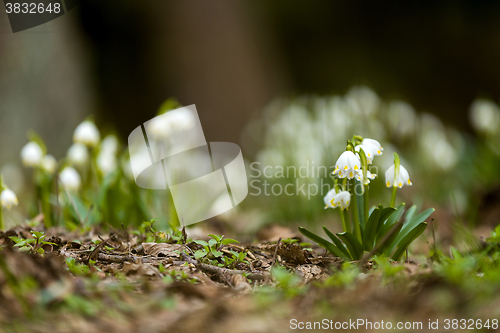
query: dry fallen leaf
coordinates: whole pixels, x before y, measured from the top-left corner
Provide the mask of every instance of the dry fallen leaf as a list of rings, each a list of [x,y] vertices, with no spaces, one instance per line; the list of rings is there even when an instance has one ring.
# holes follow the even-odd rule
[[[142,243],[143,248],[146,255],[156,256],[159,257],[180,258],[180,254],[173,251],[181,251],[184,245],[178,244],[155,243]]]

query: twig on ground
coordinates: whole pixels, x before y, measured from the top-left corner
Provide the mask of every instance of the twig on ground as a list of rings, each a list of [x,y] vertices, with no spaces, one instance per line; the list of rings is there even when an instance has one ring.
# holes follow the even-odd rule
[[[281,242],[282,238],[280,237],[277,242],[273,257],[272,262],[270,268],[271,269],[272,269],[276,261],[277,255],[278,250]]]
[[[266,280],[270,276],[265,272],[258,273],[256,272],[249,273],[246,271],[236,270],[232,270],[212,265],[201,263],[193,259],[183,252],[181,252],[181,256],[184,260],[193,265],[197,268],[203,271],[208,273],[222,275],[223,278],[227,278],[223,275],[227,274],[232,275],[239,274],[237,275],[248,274],[245,276],[251,280]]]

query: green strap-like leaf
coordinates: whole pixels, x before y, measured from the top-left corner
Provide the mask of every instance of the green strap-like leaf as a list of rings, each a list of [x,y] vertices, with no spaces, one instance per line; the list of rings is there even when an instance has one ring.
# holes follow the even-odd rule
[[[404,252],[413,241],[417,238],[423,233],[427,226],[427,223],[423,222],[422,222],[405,235],[405,236],[398,244],[397,248],[392,257],[393,260],[398,261],[400,260]]]
[[[325,232],[332,241],[345,255],[345,257],[350,258],[350,254],[340,240],[331,232],[330,232],[324,225],[323,228]]]
[[[396,210],[396,211],[392,213],[385,223],[379,229],[378,235],[380,239],[380,237],[388,232],[391,228],[393,224],[400,220],[401,217],[405,209],[405,205],[403,202]]]
[[[363,232],[365,228],[366,223],[366,219],[364,215],[365,215],[364,210],[364,198],[363,194],[356,194],[357,205],[357,209],[360,223],[361,231]],[[360,184],[360,182],[356,180],[355,184]]]
[[[363,250],[362,246],[356,237],[352,234],[348,232],[344,232],[342,233],[338,233],[336,234],[346,245],[349,250],[352,259],[355,260],[359,260],[363,254]]]
[[[329,242],[321,237],[313,233],[302,227],[299,227],[299,230],[303,235],[319,244],[320,245],[324,247],[331,253],[338,257],[345,257],[345,254],[338,248],[333,244]]]
[[[405,215],[405,219],[404,223],[407,224],[411,221],[416,211],[417,207],[418,206],[414,205],[408,209]]]
[[[363,237],[363,248],[368,251],[370,251],[373,247],[373,245],[377,229],[378,229],[378,225],[380,216],[380,210],[379,208],[375,208],[368,219]]]
[[[413,230],[416,226],[425,221],[435,210],[434,208],[429,208],[416,216],[412,218],[410,222],[404,224],[402,229],[398,236],[390,246],[389,248],[389,252],[392,252],[393,250],[406,235]]]
[[[382,208],[382,206],[379,206],[380,210],[380,216],[379,221],[380,219],[379,225],[379,229],[383,226],[385,222],[396,210],[395,208],[391,207]]]
[[[389,249],[391,244],[392,244],[399,234],[403,226],[403,222],[399,221],[394,224],[387,232],[388,233],[393,233],[382,243],[384,244],[380,244],[380,249],[376,254],[380,253],[384,253],[387,256],[391,255]],[[382,235],[377,244],[377,246],[381,243],[385,236],[385,235],[386,234]]]

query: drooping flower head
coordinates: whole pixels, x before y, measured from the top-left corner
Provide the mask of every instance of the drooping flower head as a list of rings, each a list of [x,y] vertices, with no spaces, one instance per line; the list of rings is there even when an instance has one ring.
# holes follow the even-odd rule
[[[96,126],[93,122],[89,120],[85,120],[80,124],[77,127],[74,132],[73,139],[75,143],[80,143],[90,147],[94,147],[99,143],[100,139],[100,133]]]
[[[340,210],[348,209],[350,202],[351,194],[347,191],[341,191],[335,195],[331,202],[333,207],[334,208],[339,207],[342,209]]]
[[[0,197],[0,203],[2,207],[8,210],[10,210],[13,206],[17,206],[18,204],[18,199],[14,192],[11,190],[7,188],[6,188],[1,192]]]
[[[28,143],[22,148],[21,153],[21,158],[24,165],[31,167],[38,167],[42,161],[44,154],[43,150],[42,149],[38,143],[34,141],[31,141]]]
[[[339,178],[345,178],[352,179],[359,176],[361,169],[361,163],[359,157],[355,155],[352,151],[346,151],[341,154],[336,163],[334,172],[333,173],[334,175],[338,175]]]
[[[404,186],[405,185],[411,186],[413,184],[410,180],[409,174],[407,170],[401,165],[399,166],[399,170],[395,185],[393,184],[394,182],[395,174],[395,166],[394,164],[390,167],[389,167],[385,174],[386,181],[386,185],[387,187],[396,186],[400,188]]]
[[[333,206],[332,201],[337,194],[337,191],[334,186],[324,197],[325,209],[330,208],[336,208],[334,207]]]
[[[351,194],[347,191],[343,191],[337,190],[335,187],[329,191],[324,197],[325,209],[330,208],[335,208],[339,207],[343,210],[349,208]]]

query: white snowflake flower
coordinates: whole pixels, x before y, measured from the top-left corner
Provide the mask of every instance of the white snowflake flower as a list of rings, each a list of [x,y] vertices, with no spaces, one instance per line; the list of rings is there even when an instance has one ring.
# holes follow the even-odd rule
[[[335,208],[332,203],[332,201],[337,194],[338,193],[334,186],[324,197],[325,209],[330,208]]]
[[[348,209],[350,202],[351,194],[347,191],[340,191],[340,192],[336,194],[334,198],[331,201],[333,208],[339,207],[342,209],[340,210]]]
[[[407,170],[401,165],[400,165],[398,178],[397,178],[395,187],[396,186],[400,188],[404,186],[405,185],[411,186],[413,184],[410,180],[409,174]],[[394,163],[391,167],[389,167],[385,174],[386,182],[386,186],[389,187],[393,186],[395,167]]]
[[[337,174],[339,178],[345,178],[352,179],[358,176],[361,171],[361,163],[359,157],[355,155],[352,151],[346,151],[341,154],[336,163],[335,169],[333,173],[334,175]]]

